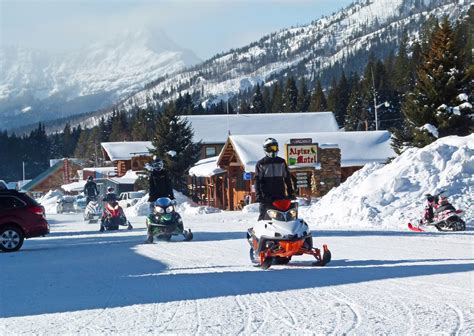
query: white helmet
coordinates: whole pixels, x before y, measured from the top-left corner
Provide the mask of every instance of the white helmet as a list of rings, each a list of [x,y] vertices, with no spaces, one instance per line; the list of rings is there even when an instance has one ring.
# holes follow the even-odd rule
[[[263,148],[266,155],[273,158],[277,156],[279,148],[278,143],[274,138],[268,138],[264,141],[263,146]]]

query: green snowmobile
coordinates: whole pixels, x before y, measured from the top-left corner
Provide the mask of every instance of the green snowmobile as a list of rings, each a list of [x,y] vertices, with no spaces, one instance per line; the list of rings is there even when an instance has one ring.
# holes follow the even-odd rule
[[[163,197],[158,199],[154,202],[152,212],[146,219],[147,231],[147,239],[144,243],[153,243],[153,238],[161,239],[166,241],[170,241],[172,236],[178,236],[182,235],[184,237],[184,241],[189,241],[193,239],[193,235],[190,229],[184,230],[183,223],[181,216],[176,212],[175,207],[176,203],[169,198]]]

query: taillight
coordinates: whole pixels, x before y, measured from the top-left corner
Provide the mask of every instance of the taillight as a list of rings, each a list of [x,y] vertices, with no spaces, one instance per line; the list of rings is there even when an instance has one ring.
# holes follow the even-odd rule
[[[45,214],[44,207],[40,206],[31,206],[27,208],[28,210],[29,211],[40,216],[45,217]]]

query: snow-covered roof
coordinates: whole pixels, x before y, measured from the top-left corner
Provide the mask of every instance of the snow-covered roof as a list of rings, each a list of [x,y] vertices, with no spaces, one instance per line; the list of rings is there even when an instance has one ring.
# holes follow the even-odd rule
[[[254,114],[205,115],[193,116],[182,116],[180,117],[189,121],[194,132],[194,141],[201,141],[205,144],[216,143],[225,143],[229,134],[234,135],[267,134],[273,133],[277,134],[288,133],[334,132],[339,131],[336,120],[332,112],[310,112],[302,113],[296,112],[294,113]]]
[[[83,168],[84,171],[100,172],[103,173],[111,172],[115,172],[116,167],[92,167],[88,168]]]
[[[110,178],[110,180],[118,184],[134,184],[137,179],[138,179],[138,176],[134,171],[128,170],[125,175],[121,177],[118,177]]]
[[[266,138],[271,137],[275,138],[280,145],[280,156],[284,156],[284,144],[290,143],[290,139],[305,138],[311,138],[314,142],[323,147],[327,144],[332,147],[336,144],[341,150],[341,167],[360,166],[373,162],[385,162],[388,158],[397,156],[391,147],[391,134],[387,131],[365,131],[363,132],[332,132],[310,133],[276,134],[244,135],[231,135],[229,139],[240,160],[244,166],[246,172],[254,172],[255,168],[256,162],[263,157],[262,143]]]
[[[67,184],[61,186],[62,189],[67,192],[78,191],[83,191],[85,185],[87,181],[83,180],[79,180],[81,181],[74,182]]]
[[[225,170],[217,166],[217,164],[218,156],[215,156],[198,161],[189,171],[189,175],[194,175],[198,177],[208,177],[216,175],[225,172]]]
[[[136,141],[132,142],[105,142],[101,143],[103,148],[109,157],[111,161],[122,160],[129,160],[133,157],[139,155],[152,155],[149,153],[149,149],[153,149],[154,147],[150,141]]]

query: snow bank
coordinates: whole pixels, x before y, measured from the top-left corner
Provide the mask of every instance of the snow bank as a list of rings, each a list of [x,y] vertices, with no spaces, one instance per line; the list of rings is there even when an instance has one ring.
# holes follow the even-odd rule
[[[464,137],[452,136],[443,138],[421,149],[413,148],[408,150],[389,164],[385,165],[377,164],[369,164],[357,172],[337,188],[333,189],[318,202],[310,207],[304,214],[308,221],[314,225],[335,226],[381,226],[389,228],[405,227],[407,222],[420,218],[424,207],[426,193],[434,194],[444,190],[447,197],[454,206],[465,211],[462,216],[468,225],[473,225],[472,217],[474,213],[473,205],[474,185],[474,134]]]
[[[205,206],[200,206],[178,191],[174,191],[175,198],[177,203],[176,210],[179,214],[186,215],[207,214],[220,212],[221,210],[216,208]],[[133,206],[124,210],[127,217],[147,216],[150,212],[148,200],[149,195],[147,194],[143,197]]]
[[[247,205],[242,208],[242,212],[245,213],[259,213],[259,203],[250,203],[252,204]]]
[[[37,198],[37,202],[44,206],[46,214],[56,214],[57,212],[57,200],[63,197],[63,193],[59,190],[49,190],[45,195],[38,199]]]

